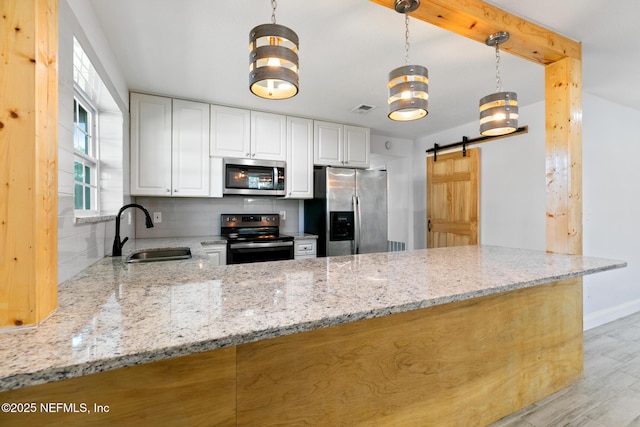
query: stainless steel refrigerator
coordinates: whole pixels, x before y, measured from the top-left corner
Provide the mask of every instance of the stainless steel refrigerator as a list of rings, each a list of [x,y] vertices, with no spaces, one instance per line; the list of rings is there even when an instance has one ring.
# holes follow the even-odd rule
[[[329,256],[383,252],[387,252],[387,172],[379,170],[365,170],[342,168],[323,167],[314,169],[314,199],[305,200],[304,232],[318,234],[318,256]]]

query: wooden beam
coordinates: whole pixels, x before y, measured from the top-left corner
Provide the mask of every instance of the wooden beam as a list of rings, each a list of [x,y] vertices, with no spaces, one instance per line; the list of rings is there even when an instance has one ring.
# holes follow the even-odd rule
[[[490,35],[500,31],[507,31],[510,35],[509,41],[500,47],[501,50],[545,66],[566,57],[581,59],[581,44],[577,42],[480,0],[421,0],[420,7],[409,16],[429,23],[444,29],[477,41],[484,44],[486,39]],[[373,2],[394,9],[395,0],[370,0]]]
[[[34,325],[48,316],[57,306],[57,198],[58,66],[58,0],[3,0],[0,4],[0,98],[0,328]]]
[[[582,148],[581,61],[571,58],[565,58],[547,66],[545,70],[546,124],[546,195],[547,199],[546,236],[547,251],[551,252],[582,255]]]

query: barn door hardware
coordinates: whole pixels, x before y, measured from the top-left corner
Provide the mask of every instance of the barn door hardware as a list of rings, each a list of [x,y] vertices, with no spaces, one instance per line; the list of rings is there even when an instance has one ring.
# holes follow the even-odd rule
[[[463,135],[463,140],[461,141],[445,145],[441,145],[434,143],[434,147],[426,150],[426,153],[433,153],[434,161],[437,161],[437,151],[449,149],[462,146],[462,152],[463,156],[466,156],[466,150],[468,145],[482,143],[494,140],[511,136],[522,133],[528,133],[528,126],[521,126],[516,131],[506,135],[494,136],[483,136],[471,139]]]

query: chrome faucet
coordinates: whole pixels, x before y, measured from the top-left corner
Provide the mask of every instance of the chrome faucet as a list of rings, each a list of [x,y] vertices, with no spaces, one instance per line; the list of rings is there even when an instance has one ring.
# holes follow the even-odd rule
[[[128,237],[125,237],[124,240],[120,241],[120,216],[124,210],[130,207],[135,207],[141,209],[145,215],[146,227],[150,228],[154,227],[151,217],[148,211],[142,206],[138,204],[127,204],[120,209],[116,217],[116,224],[115,235],[112,252],[112,256],[122,256],[122,248],[128,239]]]

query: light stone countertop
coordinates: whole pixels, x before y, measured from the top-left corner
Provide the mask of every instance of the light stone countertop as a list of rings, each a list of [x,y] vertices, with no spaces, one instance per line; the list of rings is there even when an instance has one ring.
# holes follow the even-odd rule
[[[294,240],[309,239],[318,239],[318,235],[306,233],[282,233],[287,235],[294,236]]]
[[[209,262],[200,242],[225,242],[216,235],[175,239],[143,239],[127,242],[123,258],[106,257],[59,286],[59,309],[38,327],[0,333],[0,391],[8,390],[280,336],[522,288],[626,266],[626,262],[489,246],[472,246],[236,265],[216,267]],[[190,260],[124,264],[124,257],[132,251],[143,248],[190,246],[194,257]]]

